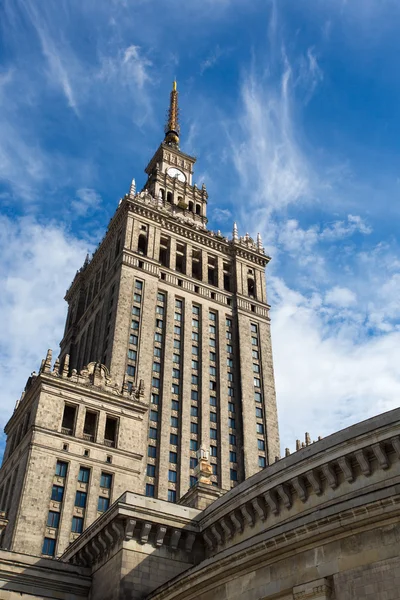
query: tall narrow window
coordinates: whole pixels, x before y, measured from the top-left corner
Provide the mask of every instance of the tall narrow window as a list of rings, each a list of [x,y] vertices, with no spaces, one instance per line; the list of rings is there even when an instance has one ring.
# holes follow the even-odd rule
[[[193,249],[192,256],[192,274],[193,278],[200,280],[201,280],[202,276],[201,253],[200,250]]]
[[[111,447],[116,447],[117,432],[117,428],[118,420],[114,418],[107,416],[106,421],[104,441],[105,445]]]
[[[181,273],[186,273],[186,245],[177,243],[176,250],[176,270]]]
[[[173,204],[173,193],[169,191],[167,193],[167,202]]]
[[[208,260],[208,282],[209,284],[214,286],[218,285],[217,263],[217,259],[214,257],[210,257],[209,255]]]
[[[86,411],[85,418],[83,436],[85,440],[93,442],[95,439],[97,424],[97,412]]]
[[[147,255],[147,235],[144,233],[140,233],[138,240],[138,252],[143,255]]]
[[[160,241],[159,260],[162,266],[169,268],[170,252],[170,238],[166,237],[161,237]]]
[[[248,280],[248,293],[249,297],[254,298],[256,298],[256,294],[255,285],[254,279],[249,277]]]
[[[73,435],[74,433],[75,422],[76,414],[76,406],[66,404],[64,408],[63,418],[62,423],[62,433],[68,435]]]

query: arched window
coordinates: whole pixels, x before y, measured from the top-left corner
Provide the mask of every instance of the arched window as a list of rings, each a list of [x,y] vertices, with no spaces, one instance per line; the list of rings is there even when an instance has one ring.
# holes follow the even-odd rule
[[[173,193],[169,191],[168,193],[167,191],[167,202],[172,204],[173,202]]]
[[[192,211],[193,213],[194,208],[194,204],[191,200],[189,203],[189,211]]]
[[[254,279],[250,278],[248,278],[248,293],[249,297],[255,298],[256,296],[255,284]]]
[[[147,235],[146,235],[142,233],[139,235],[138,242],[138,252],[143,255],[147,255]]]
[[[201,206],[198,204],[196,204],[196,214],[199,215],[201,214]]]

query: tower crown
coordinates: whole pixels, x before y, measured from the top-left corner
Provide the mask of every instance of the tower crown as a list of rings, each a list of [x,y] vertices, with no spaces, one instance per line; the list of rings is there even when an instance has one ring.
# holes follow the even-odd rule
[[[179,148],[179,136],[180,132],[179,119],[178,97],[177,84],[175,79],[170,94],[170,103],[168,111],[168,119],[165,128],[165,137],[164,142],[167,144],[176,148]]]

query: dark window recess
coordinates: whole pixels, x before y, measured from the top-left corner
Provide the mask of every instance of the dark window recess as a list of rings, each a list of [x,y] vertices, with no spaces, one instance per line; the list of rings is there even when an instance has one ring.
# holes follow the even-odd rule
[[[200,280],[202,279],[201,258],[201,252],[202,251],[193,249],[192,258],[192,274],[193,278]]]
[[[76,407],[71,405],[65,405],[62,423],[62,433],[68,435],[73,435],[74,431],[76,412]]]
[[[106,446],[112,447],[116,447],[117,424],[117,419],[115,419],[111,417],[107,417],[106,420],[105,433],[105,437],[104,442]]]
[[[161,237],[160,241],[159,260],[162,266],[169,268],[170,246],[170,238],[165,237]]]
[[[231,291],[231,283],[230,272],[230,268],[228,264],[224,263],[223,266],[223,280],[224,290],[227,291]]]
[[[173,193],[169,191],[168,193],[167,191],[167,202],[172,204],[173,202]]]
[[[142,232],[139,236],[138,241],[138,250],[139,254],[146,255],[147,255],[147,235],[143,233]]]
[[[217,276],[217,271],[216,258],[212,257],[208,257],[208,283],[215,286],[218,285]]]
[[[255,283],[253,279],[249,278],[248,279],[248,293],[249,297],[255,298],[256,297],[255,290]]]
[[[189,201],[189,206],[188,204],[189,211],[193,212],[194,208],[194,203],[191,201]]]
[[[161,199],[164,200],[165,200],[165,190],[163,188],[160,188],[159,192],[160,190]]]
[[[196,206],[196,214],[199,215],[201,214],[201,207],[198,203]]]
[[[181,273],[186,273],[186,250],[185,245],[181,244],[178,243],[176,247],[176,270]]]
[[[95,439],[96,430],[97,422],[97,413],[88,411],[86,411],[84,425],[83,436],[85,440],[93,442]]]

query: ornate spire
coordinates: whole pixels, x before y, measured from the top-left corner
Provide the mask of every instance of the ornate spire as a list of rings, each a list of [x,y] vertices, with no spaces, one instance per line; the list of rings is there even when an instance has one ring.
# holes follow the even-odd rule
[[[261,252],[263,251],[263,247],[262,243],[261,234],[259,233],[257,233],[257,248],[259,252]]]
[[[179,148],[179,136],[180,132],[179,119],[178,96],[177,85],[175,80],[173,84],[172,90],[170,94],[170,104],[168,112],[168,119],[167,123],[165,127],[165,137],[164,141],[169,145]]]
[[[234,222],[233,227],[232,238],[234,241],[238,241],[238,230],[236,222]]]
[[[135,179],[132,179],[132,181],[130,187],[129,195],[132,199],[136,194],[136,184]]]

